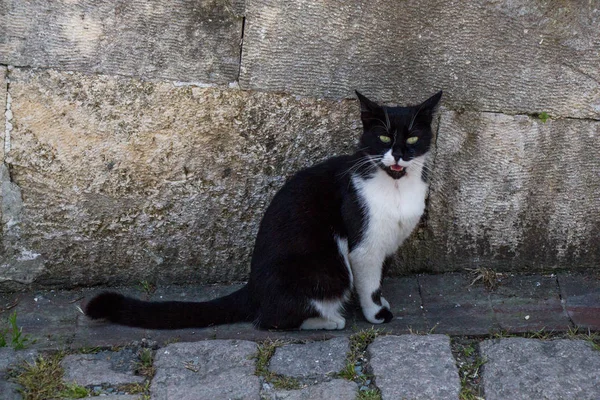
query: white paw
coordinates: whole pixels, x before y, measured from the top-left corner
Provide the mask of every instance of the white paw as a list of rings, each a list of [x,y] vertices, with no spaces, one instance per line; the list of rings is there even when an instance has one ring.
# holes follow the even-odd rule
[[[321,329],[328,330],[344,329],[345,325],[345,319],[341,317],[333,319],[328,319],[320,317],[315,318],[309,318],[304,321],[300,327],[301,330],[317,330]]]

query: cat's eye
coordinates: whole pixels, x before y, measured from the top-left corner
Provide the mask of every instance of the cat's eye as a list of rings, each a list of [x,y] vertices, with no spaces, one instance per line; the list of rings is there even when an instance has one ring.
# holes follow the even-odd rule
[[[418,140],[419,138],[416,136],[412,136],[414,137],[409,137],[406,141],[407,144],[415,144]]]
[[[380,141],[384,143],[389,143],[391,142],[391,138],[388,136],[383,135],[379,136]]]

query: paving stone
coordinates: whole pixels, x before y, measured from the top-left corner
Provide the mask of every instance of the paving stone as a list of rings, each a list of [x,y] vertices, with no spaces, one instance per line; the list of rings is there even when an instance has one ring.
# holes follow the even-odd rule
[[[482,285],[469,285],[472,281],[468,275],[464,274],[451,273],[438,275],[420,275],[418,279],[421,287],[421,294],[429,329],[433,329],[437,333],[474,335],[487,334],[496,326],[493,312],[490,306],[489,295]]]
[[[380,328],[398,334],[409,333],[410,330],[417,331],[426,331],[428,327],[423,308],[421,306],[421,299],[419,291],[419,283],[416,276],[396,278],[384,278],[382,290],[383,295],[390,304],[392,313],[394,314],[393,320],[386,324],[380,326]],[[359,311],[361,317],[364,322],[364,318],[361,311]]]
[[[175,343],[158,350],[155,360],[156,374],[152,381],[151,389],[151,399],[160,400],[174,399],[183,400],[250,399],[259,399],[260,383],[258,377],[254,375],[255,364],[252,356],[258,351],[255,343],[247,341],[229,340],[213,340],[204,342],[188,343]]]
[[[20,386],[14,383],[3,380],[0,374],[0,399],[5,400],[21,400],[22,397],[19,391]]]
[[[349,341],[347,337],[330,339],[326,341],[314,342],[303,344],[295,344],[287,345],[277,348],[269,363],[269,370],[275,373],[297,378],[320,377],[341,371],[345,365],[346,356],[349,349]]]
[[[558,277],[562,297],[565,309],[572,321],[579,327],[592,330],[600,330],[600,279],[597,274],[589,275],[575,274],[568,274],[560,273]]]
[[[134,375],[135,364],[138,359],[134,351],[130,349],[125,349],[117,352],[105,351],[94,354],[79,354],[66,356],[61,363],[64,369],[64,382],[74,382],[82,386],[102,385],[104,384],[112,386],[130,383],[140,383],[144,381],[143,377]]]
[[[77,308],[78,304],[76,300],[82,297],[81,291],[38,291],[34,292],[15,295],[16,306],[8,311],[3,313],[2,318],[6,318],[13,312],[17,312],[17,323],[24,335],[29,335],[30,339],[36,339],[29,342],[29,346],[40,349],[62,347],[68,344],[72,339],[77,318],[80,313]]]
[[[593,350],[589,342],[578,340],[561,340],[545,341],[521,338],[508,338],[496,340],[487,340],[480,344],[481,355],[487,360],[483,370],[483,386],[487,400],[527,400],[532,399],[561,400],[596,400],[600,398],[600,386],[598,371],[600,371],[600,351]]]
[[[518,332],[537,331],[543,329],[547,330],[564,331],[570,327],[570,323],[561,303],[555,277],[535,276],[511,276],[502,280],[502,284],[491,293],[490,298],[496,319],[502,329],[511,332]]]
[[[267,394],[263,394],[267,399],[274,400],[325,400],[329,399],[342,400],[352,400],[356,399],[357,393],[357,387],[356,383],[341,379],[334,379],[332,381],[321,383],[298,390],[282,390]]]
[[[110,395],[108,396],[103,396],[99,398],[102,400],[141,400],[143,396],[131,395]]]
[[[34,349],[15,350],[9,347],[0,348],[0,377],[5,373],[8,368],[24,361],[33,362],[38,355],[38,351]]]
[[[368,348],[377,385],[381,390],[383,400],[411,399],[442,400],[458,398],[460,390],[460,381],[455,363],[450,347],[449,337],[444,335],[404,335],[400,336],[384,336],[376,338]]]

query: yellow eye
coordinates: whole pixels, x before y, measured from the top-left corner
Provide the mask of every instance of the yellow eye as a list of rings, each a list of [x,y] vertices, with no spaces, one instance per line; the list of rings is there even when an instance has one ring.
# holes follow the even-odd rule
[[[380,137],[379,135],[379,140],[380,138],[381,142],[385,143],[389,143],[391,142],[391,138],[389,136],[381,135]]]
[[[409,137],[406,141],[407,144],[415,144],[418,140],[419,138],[415,136],[411,137]]]

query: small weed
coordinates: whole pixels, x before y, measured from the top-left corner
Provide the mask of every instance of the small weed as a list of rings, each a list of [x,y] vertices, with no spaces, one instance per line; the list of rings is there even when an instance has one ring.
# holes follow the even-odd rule
[[[481,368],[486,361],[479,356],[477,349],[477,342],[473,339],[455,337],[451,339],[452,351],[455,357],[457,366],[459,370],[459,374],[461,385],[461,390],[459,396],[460,400],[482,400],[480,384],[481,378]]]
[[[281,376],[272,372],[268,369],[268,365],[271,358],[275,352],[276,348],[281,346],[285,343],[280,340],[269,340],[259,343],[257,352],[253,357],[256,361],[255,375],[263,377],[268,383],[272,384],[274,388],[279,389],[292,390],[301,388],[301,384],[295,378]]]
[[[502,330],[493,331],[490,333],[490,337],[493,339],[500,339],[505,338],[516,337],[516,335],[510,333],[506,330],[504,330],[500,329]]]
[[[142,348],[139,353],[139,360],[136,365],[136,372],[140,375],[146,377],[150,379],[154,376],[155,372],[155,368],[153,365],[153,353],[151,349],[147,348]]]
[[[414,329],[410,326],[408,328],[410,334],[415,335],[429,335],[434,333],[439,323],[436,323],[434,326],[427,331],[421,331]]]
[[[60,364],[64,354],[59,353],[54,355],[46,357],[40,356],[32,363],[24,363],[21,367],[20,372],[16,377],[16,382],[24,388],[22,392],[24,400],[42,400],[60,397],[62,392],[68,389],[62,380],[63,374],[63,370]]]
[[[25,348],[28,341],[30,342],[29,335],[23,335],[22,328],[19,327],[17,321],[17,313],[15,310],[8,318],[9,328],[7,328],[0,330],[0,347],[6,347],[9,343],[6,338],[6,335],[10,333],[10,346],[16,350],[20,350]]]
[[[549,118],[549,114],[546,112],[541,112],[538,116],[538,117],[542,123],[546,123]]]
[[[472,345],[470,345],[463,348],[463,354],[467,357],[469,357],[474,354],[476,350],[474,346]]]
[[[362,400],[374,400],[381,399],[381,395],[378,389],[374,385],[374,378],[371,373],[367,353],[368,346],[374,341],[376,337],[384,333],[384,330],[371,328],[358,331],[350,336],[349,350],[346,357],[346,365],[338,374],[338,376],[347,380],[354,381],[364,390],[360,390],[357,399]]]
[[[552,336],[553,332],[554,331],[546,331],[545,328],[542,328],[538,331],[529,332],[525,333],[524,337],[532,339],[548,340]]]
[[[84,398],[90,396],[90,391],[86,388],[81,386],[74,383],[69,384],[65,384],[63,390],[57,395],[61,398],[76,399]]]
[[[101,347],[82,347],[77,350],[78,353],[83,354],[95,354],[103,350],[102,349]]]
[[[150,381],[147,381],[143,383],[135,383],[119,385],[118,388],[119,391],[132,395],[139,394],[149,395]]]
[[[380,391],[376,389],[370,389],[363,391],[359,391],[358,396],[355,398],[358,400],[381,400],[382,398]]]
[[[589,342],[594,350],[600,351],[600,333],[596,332],[592,332],[588,329],[587,333],[580,332],[579,327],[569,328],[565,336],[570,339],[576,339],[585,340]]]
[[[486,289],[491,290],[495,289],[498,285],[502,276],[502,274],[495,272],[488,268],[480,267],[475,269],[467,268],[467,269],[473,276],[474,278],[469,286],[473,286],[476,282],[481,281]]]
[[[139,284],[139,290],[143,292],[145,294],[149,296],[153,294],[156,290],[156,286],[152,283],[146,280],[142,280]]]

